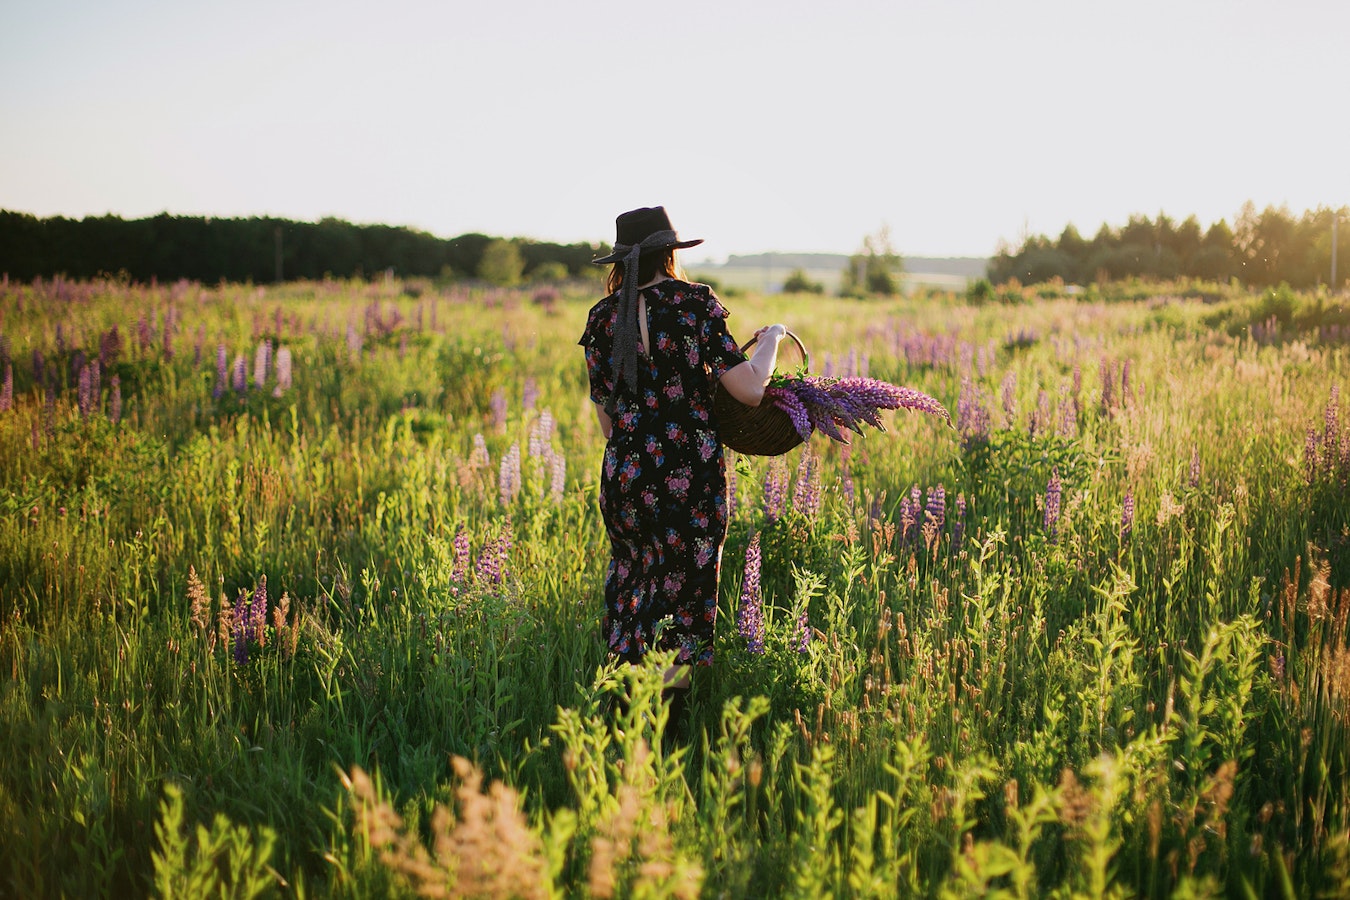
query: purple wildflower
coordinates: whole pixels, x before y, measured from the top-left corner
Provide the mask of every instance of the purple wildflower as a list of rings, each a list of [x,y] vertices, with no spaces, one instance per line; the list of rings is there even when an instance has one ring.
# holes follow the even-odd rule
[[[81,417],[86,418],[92,414],[95,404],[93,391],[91,370],[93,366],[85,365],[80,368],[78,377],[77,404]]]
[[[522,408],[527,411],[533,410],[537,402],[539,396],[539,392],[536,380],[532,377],[528,377],[525,381],[522,396]]]
[[[265,384],[271,369],[272,351],[272,345],[270,340],[265,340],[259,343],[255,352],[253,375],[253,383],[255,387],[260,388]]]
[[[454,560],[451,575],[452,582],[463,582],[467,576],[469,569],[470,550],[469,535],[462,523],[457,528],[453,543],[453,554]]]
[[[1045,433],[1049,430],[1052,417],[1048,395],[1045,390],[1039,390],[1036,405],[1028,424],[1028,432],[1030,437],[1034,438]]]
[[[475,574],[478,581],[489,584],[498,585],[503,583],[509,574],[507,564],[513,541],[511,522],[508,518],[501,525],[496,536],[485,544],[481,551],[475,566]]]
[[[235,356],[233,364],[233,388],[237,393],[241,395],[245,393],[247,389],[247,371],[245,357],[241,354]]]
[[[793,509],[809,520],[815,518],[821,506],[821,493],[819,463],[808,448],[803,451],[798,467],[792,501]]]
[[[251,595],[241,591],[235,603],[231,620],[231,634],[234,646],[233,653],[236,664],[242,666],[248,663],[248,635],[249,613],[248,607],[251,602]]]
[[[229,380],[229,374],[228,370],[229,364],[227,350],[224,343],[218,343],[216,364],[217,370],[217,378],[213,393],[213,398],[218,399],[223,395]]]
[[[1318,471],[1319,449],[1320,440],[1315,428],[1310,427],[1307,432],[1304,451],[1305,475],[1307,480],[1310,484],[1315,481]]]
[[[550,489],[552,498],[555,504],[560,503],[564,495],[566,474],[566,464],[564,455],[559,452],[551,452],[551,476]]]
[[[291,389],[293,385],[293,360],[292,353],[289,348],[283,347],[276,352],[275,369],[277,382],[272,395],[278,398],[285,392]]]
[[[493,393],[491,397],[492,423],[495,429],[500,430],[505,427],[507,418],[507,399],[505,393],[502,389],[498,388]]]
[[[1059,421],[1058,432],[1060,436],[1071,439],[1077,436],[1078,430],[1078,409],[1079,403],[1076,392],[1072,393],[1066,386],[1061,392],[1059,404]]]
[[[1103,413],[1108,415],[1112,413],[1116,405],[1114,379],[1114,363],[1105,357],[1101,360],[1100,367],[1101,392],[1100,401],[1100,408]]]
[[[1058,473],[1057,467],[1054,467],[1046,491],[1043,524],[1051,542],[1055,542],[1057,527],[1060,516],[1062,485]]]
[[[787,477],[785,465],[779,457],[774,457],[769,464],[764,483],[764,511],[766,519],[769,524],[776,522],[783,512],[786,499]]]
[[[761,558],[760,537],[757,532],[752,538],[747,549],[737,623],[738,634],[747,640],[747,649],[753,654],[764,654],[765,629],[760,582]]]
[[[940,530],[943,526],[945,521],[945,489],[942,483],[928,490],[925,507],[925,523],[932,523],[935,528]]]
[[[987,442],[990,431],[990,414],[984,403],[983,394],[979,387],[968,376],[963,379],[958,405],[957,424],[962,437],[962,447],[966,450]]]
[[[1001,399],[1006,423],[1009,428],[1014,426],[1017,418],[1016,395],[1017,379],[1015,371],[1008,370],[1001,385]]]
[[[1135,510],[1135,501],[1132,492],[1127,491],[1123,499],[1120,532],[1120,539],[1122,543],[1126,542],[1131,535],[1134,522]]]
[[[99,361],[105,369],[110,368],[116,364],[120,355],[122,347],[122,341],[117,326],[113,326],[109,331],[101,335],[99,343]]]
[[[520,491],[521,483],[521,462],[520,445],[515,442],[502,458],[499,469],[499,498],[502,506],[508,506],[515,498]]]

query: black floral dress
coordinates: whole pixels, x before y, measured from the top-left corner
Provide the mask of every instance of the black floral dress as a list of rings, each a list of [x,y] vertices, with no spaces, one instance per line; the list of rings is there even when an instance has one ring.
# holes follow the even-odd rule
[[[637,396],[620,392],[612,412],[613,429],[604,453],[599,503],[613,550],[605,581],[605,636],[611,654],[634,663],[650,649],[677,650],[678,663],[711,664],[720,559],[727,526],[726,481],[722,448],[718,440],[712,400],[714,387],[724,373],[746,359],[725,327],[727,312],[708,286],[671,279],[644,289],[651,348],[639,347]],[[613,294],[591,308],[581,344],[585,349],[591,399],[605,406],[615,390],[611,354],[618,303]]]

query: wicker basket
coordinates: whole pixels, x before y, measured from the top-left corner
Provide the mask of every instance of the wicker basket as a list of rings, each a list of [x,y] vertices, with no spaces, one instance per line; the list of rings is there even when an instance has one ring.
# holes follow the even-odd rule
[[[718,424],[719,441],[725,446],[737,452],[750,455],[773,456],[784,454],[804,442],[787,412],[766,401],[757,407],[748,406],[735,399],[719,382],[714,393],[714,408]],[[809,355],[801,341],[792,331],[785,334],[794,341],[801,354],[805,367],[809,369]],[[747,351],[757,340],[753,338],[741,348]]]

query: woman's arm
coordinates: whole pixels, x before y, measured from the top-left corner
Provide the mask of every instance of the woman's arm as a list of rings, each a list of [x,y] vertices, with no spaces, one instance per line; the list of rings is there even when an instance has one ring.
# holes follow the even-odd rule
[[[609,415],[605,411],[602,405],[598,404],[594,404],[595,412],[603,435],[608,441],[612,432],[612,421]]]
[[[751,358],[735,366],[723,374],[720,382],[736,400],[748,406],[757,407],[762,400],[764,389],[775,369],[778,344],[786,335],[786,327],[777,323],[756,333],[757,343]]]

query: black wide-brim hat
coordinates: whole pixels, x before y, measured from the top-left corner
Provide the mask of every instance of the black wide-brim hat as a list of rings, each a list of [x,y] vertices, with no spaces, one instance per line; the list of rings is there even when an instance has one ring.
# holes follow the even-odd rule
[[[616,219],[616,241],[611,254],[591,260],[593,264],[605,264],[625,261],[635,247],[642,253],[667,249],[684,249],[704,243],[702,239],[686,240],[679,239],[664,208],[660,206],[633,210],[620,214]]]

